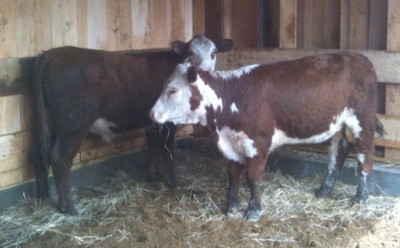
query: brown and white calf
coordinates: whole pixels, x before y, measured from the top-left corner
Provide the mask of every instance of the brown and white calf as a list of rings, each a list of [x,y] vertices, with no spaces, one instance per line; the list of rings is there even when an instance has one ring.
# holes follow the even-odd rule
[[[166,82],[162,93],[149,114],[156,123],[172,122],[176,124],[200,124],[208,127],[217,135],[219,149],[231,162],[228,169],[229,187],[227,195],[228,213],[236,210],[239,204],[238,193],[240,176],[244,171],[251,194],[245,218],[250,221],[257,221],[260,216],[260,189],[268,154],[278,147],[286,144],[319,143],[331,139],[329,172],[317,194],[321,197],[328,195],[334,186],[338,171],[342,168],[347,152],[347,142],[344,131],[347,126],[356,140],[355,145],[360,172],[358,187],[353,201],[365,201],[368,197],[367,178],[372,169],[374,149],[373,141],[376,122],[376,102],[377,80],[373,66],[367,58],[358,54],[342,52],[338,53],[305,57],[300,59],[269,64],[247,66],[233,71],[202,71],[188,64],[179,64]]]
[[[229,50],[233,44],[231,40],[222,40],[215,44],[204,35],[197,35],[188,42],[176,41],[172,43],[172,50],[156,50],[121,52],[112,52],[71,47],[64,47],[56,48],[46,51],[37,58],[35,70],[34,99],[37,120],[33,148],[33,162],[35,171],[37,188],[37,198],[42,199],[49,198],[48,175],[48,166],[51,165],[58,194],[60,211],[72,214],[77,213],[71,198],[70,185],[70,176],[72,160],[78,151],[81,142],[88,132],[99,134],[105,140],[110,140],[115,134],[137,128],[146,128],[146,133],[150,157],[150,174],[158,174],[157,160],[161,157],[164,159],[167,176],[167,185],[172,188],[176,187],[177,182],[171,154],[174,150],[175,126],[170,123],[163,126],[160,130],[149,118],[148,113],[162,90],[164,81],[174,69],[177,64],[185,61],[205,70],[215,69],[216,52]]]

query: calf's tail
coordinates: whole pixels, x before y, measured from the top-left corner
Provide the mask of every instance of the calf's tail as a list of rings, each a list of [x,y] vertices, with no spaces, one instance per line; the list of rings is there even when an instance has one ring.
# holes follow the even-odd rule
[[[50,139],[48,116],[46,105],[46,98],[43,86],[44,73],[47,62],[44,54],[38,56],[35,64],[33,93],[34,117],[34,129],[32,146],[32,161],[36,178],[37,192],[37,197],[41,199],[49,197],[48,180],[47,181],[49,162],[48,155],[49,151]]]
[[[383,125],[377,117],[376,116],[375,127],[375,132],[378,133],[379,137],[383,137],[386,133],[386,132]]]

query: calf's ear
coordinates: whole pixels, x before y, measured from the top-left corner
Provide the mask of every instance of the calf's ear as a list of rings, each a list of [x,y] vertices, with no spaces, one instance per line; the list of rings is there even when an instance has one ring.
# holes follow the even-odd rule
[[[228,51],[232,49],[234,43],[232,39],[224,39],[220,40],[221,41],[215,43],[218,50],[218,52],[224,52]]]
[[[187,51],[187,43],[183,41],[179,40],[177,40],[172,42],[171,43],[171,47],[174,52],[180,55]]]
[[[187,72],[187,76],[189,83],[192,83],[196,81],[197,79],[197,71],[196,67],[192,66],[190,67],[189,67]]]

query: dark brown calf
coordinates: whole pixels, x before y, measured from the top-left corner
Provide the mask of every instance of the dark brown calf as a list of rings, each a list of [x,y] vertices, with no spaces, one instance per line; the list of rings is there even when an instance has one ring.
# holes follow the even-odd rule
[[[230,71],[199,71],[189,64],[179,64],[166,83],[163,92],[150,113],[151,118],[158,123],[172,122],[176,124],[188,123],[205,125],[217,134],[219,148],[226,157],[232,161],[228,170],[229,179],[228,200],[228,212],[236,211],[239,203],[238,198],[239,181],[241,174],[245,172],[251,195],[245,217],[248,221],[257,221],[260,216],[260,189],[268,154],[278,147],[285,144],[318,143],[331,139],[329,172],[318,192],[318,196],[326,196],[333,189],[338,171],[342,168],[347,152],[347,140],[343,130],[348,127],[355,139],[355,145],[360,172],[358,187],[353,201],[365,201],[368,197],[367,178],[372,169],[374,149],[373,141],[376,122],[376,93],[377,89],[376,76],[373,66],[367,58],[356,53],[340,53],[305,57],[301,59],[264,65],[253,65]]]
[[[233,44],[231,40],[223,40],[216,45],[204,36],[198,35],[187,43],[179,41],[172,43],[173,50],[163,51],[136,51],[123,53],[68,47],[55,48],[45,52],[37,58],[35,70],[34,97],[37,121],[34,146],[34,164],[37,186],[37,198],[42,199],[49,197],[48,178],[48,164],[52,166],[56,186],[59,198],[60,211],[71,214],[77,214],[71,198],[70,185],[70,173],[72,160],[78,151],[81,142],[88,132],[99,134],[105,140],[110,140],[114,134],[133,129],[146,127],[146,134],[148,143],[150,159],[150,174],[158,174],[157,161],[160,155],[164,160],[167,176],[167,185],[171,188],[176,187],[177,182],[172,161],[174,149],[175,127],[172,123],[164,125],[161,129],[150,121],[148,113],[163,88],[163,83],[178,63],[182,62],[185,58],[192,64],[204,69],[213,69],[215,65],[215,54],[218,50],[223,51],[229,50]]]

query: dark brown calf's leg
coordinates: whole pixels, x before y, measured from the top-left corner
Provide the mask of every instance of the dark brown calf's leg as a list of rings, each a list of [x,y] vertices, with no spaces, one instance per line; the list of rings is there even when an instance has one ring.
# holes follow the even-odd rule
[[[366,203],[369,196],[368,183],[368,177],[372,171],[373,163],[374,146],[371,138],[369,142],[367,138],[362,139],[356,141],[357,158],[359,166],[359,178],[357,190],[355,195],[352,200],[353,203]]]
[[[340,171],[343,167],[343,165],[348,154],[348,144],[347,140],[345,136],[345,129],[343,129],[342,132],[337,133],[331,140],[331,145],[329,151],[330,161],[328,167],[328,174],[325,178],[320,187],[316,193],[317,197],[321,198],[329,196],[334,187],[336,183],[337,176],[339,175]]]
[[[266,162],[267,158],[259,155],[247,160],[247,171],[246,176],[248,187],[249,185],[251,195],[245,215],[245,219],[248,221],[258,221],[260,217],[261,213],[261,208],[260,191],[263,179]]]
[[[237,212],[238,211],[239,203],[238,195],[240,182],[240,178],[244,168],[244,165],[231,161],[230,162],[228,167],[228,171],[229,185],[227,195],[227,214],[233,214]]]
[[[69,214],[74,215],[78,214],[74,206],[72,199],[70,184],[70,177],[72,162],[73,157],[75,156],[79,148],[80,142],[83,139],[80,137],[76,137],[72,138],[64,139],[56,138],[56,139],[52,147],[51,146],[49,161],[52,166],[54,179],[59,199],[59,208],[60,212]]]
[[[167,177],[166,180],[166,185],[171,189],[173,189],[177,187],[177,180],[173,161],[175,156],[175,141],[176,127],[173,123],[167,123],[162,126],[164,127],[163,128],[161,134],[163,138],[164,142],[160,144],[163,146],[162,153],[162,155],[164,160]]]
[[[147,167],[146,180],[150,182],[156,182],[161,180],[162,176],[161,169],[159,163],[159,159],[162,155],[165,167],[164,165],[166,176],[166,184],[170,189],[177,188],[177,182],[176,175],[173,162],[174,156],[175,140],[176,126],[171,123],[167,123],[161,126],[152,123],[146,130],[146,135],[149,153],[149,162]]]

